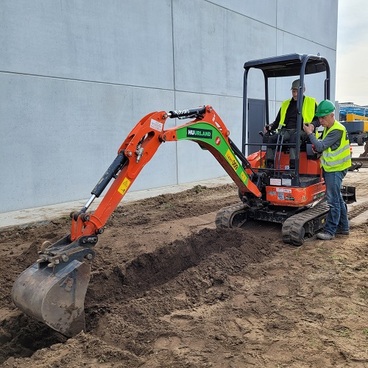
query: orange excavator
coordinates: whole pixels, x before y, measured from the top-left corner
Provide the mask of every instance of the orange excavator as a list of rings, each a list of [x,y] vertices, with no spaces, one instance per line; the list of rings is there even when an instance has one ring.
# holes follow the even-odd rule
[[[248,143],[244,134],[241,151],[230,138],[230,132],[218,114],[210,105],[199,108],[168,112],[162,111],[149,113],[138,122],[118,149],[116,157],[92,191],[91,196],[82,209],[71,214],[70,234],[53,244],[45,243],[40,251],[38,260],[21,274],[13,285],[12,296],[14,303],[25,313],[67,336],[72,336],[85,329],[84,301],[89,282],[92,262],[95,256],[94,248],[106,223],[141,171],[154,155],[160,145],[166,142],[188,140],[195,142],[203,149],[209,151],[232,179],[238,188],[239,203],[220,210],[216,218],[216,225],[220,228],[228,228],[242,226],[246,221],[253,220],[270,221],[282,224],[282,238],[285,243],[300,246],[306,237],[310,237],[323,227],[328,208],[324,200],[325,186],[321,173],[319,159],[310,150],[297,148],[296,169],[290,170],[287,165],[288,159],[287,147],[280,147],[277,167],[271,170],[265,167],[265,152],[259,143],[260,149],[246,157],[244,150]],[[318,56],[292,54],[284,56],[245,63],[245,79],[250,68],[258,68],[264,72],[266,89],[268,77],[291,76],[300,76],[302,86],[304,74],[328,71],[325,86],[328,86],[329,70],[327,61]],[[172,118],[191,120],[173,128],[165,129],[165,121]],[[88,211],[93,201],[101,195],[108,188],[100,203],[92,213]],[[243,117],[244,131],[247,131],[247,113],[245,108]],[[245,88],[244,104],[247,105]],[[301,102],[299,98],[298,105],[301,112]]]

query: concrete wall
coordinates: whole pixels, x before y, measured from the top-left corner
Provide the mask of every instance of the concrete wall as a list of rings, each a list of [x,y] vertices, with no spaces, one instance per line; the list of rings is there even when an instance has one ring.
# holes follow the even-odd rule
[[[250,0],[108,0],[104,1],[90,0],[2,0],[0,7],[0,43],[2,47],[0,58],[0,176],[1,180],[0,201],[0,212],[40,206],[87,198],[91,190],[114,158],[121,143],[139,119],[151,111],[189,108],[211,103],[229,127],[234,142],[239,144],[241,131],[243,63],[248,60],[294,52],[320,54],[328,58],[335,76],[336,54],[337,2],[333,0],[288,1]],[[131,191],[215,178],[226,174],[211,155],[190,142],[164,143],[133,185]],[[289,93],[290,85],[280,84],[274,86],[275,111],[279,102]],[[261,98],[256,77],[251,86],[250,98]],[[313,91],[313,82],[308,91],[320,99],[320,90]],[[176,124],[172,119],[167,126]]]

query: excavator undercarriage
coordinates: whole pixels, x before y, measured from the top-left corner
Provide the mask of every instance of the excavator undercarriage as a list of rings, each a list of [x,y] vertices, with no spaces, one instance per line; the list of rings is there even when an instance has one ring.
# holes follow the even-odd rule
[[[223,208],[217,213],[216,220],[216,227],[221,228],[229,228],[245,226],[246,221],[254,220],[272,222],[282,224],[282,239],[285,243],[290,244],[295,246],[299,246],[303,244],[305,238],[311,237],[324,227],[324,223],[329,209],[325,200],[312,207],[291,210],[288,208],[283,209],[275,207],[273,208],[266,207],[262,208],[254,208],[242,203],[233,205]]]

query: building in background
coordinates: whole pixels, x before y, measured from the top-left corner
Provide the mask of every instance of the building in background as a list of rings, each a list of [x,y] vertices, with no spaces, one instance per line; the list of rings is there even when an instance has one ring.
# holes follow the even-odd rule
[[[242,114],[242,95],[243,65],[245,61],[291,53],[321,54],[330,62],[332,79],[331,90],[334,98],[335,80],[337,25],[337,2],[333,0],[288,1],[214,0],[127,0],[96,1],[5,0],[1,2],[0,23],[0,36],[2,48],[0,56],[0,113],[1,117],[0,154],[1,189],[0,194],[0,212],[29,208],[88,198],[89,193],[116,155],[116,151],[131,129],[143,116],[152,111],[190,108],[210,104],[215,108],[231,131],[231,138],[236,143],[240,142]],[[191,142],[165,143],[132,186],[133,191],[210,179],[226,175],[210,154]],[[272,85],[273,112],[277,112],[280,101],[290,96],[290,80]],[[263,99],[256,75],[250,86],[249,98]],[[315,89],[313,80],[307,82],[307,93],[320,100],[324,92]]]

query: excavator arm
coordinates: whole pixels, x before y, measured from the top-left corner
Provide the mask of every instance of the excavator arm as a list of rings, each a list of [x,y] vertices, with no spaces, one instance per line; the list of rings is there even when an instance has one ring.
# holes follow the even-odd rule
[[[117,156],[91,193],[92,197],[81,211],[72,215],[71,240],[73,241],[83,236],[92,236],[102,229],[106,222],[129,189],[143,168],[152,158],[161,144],[170,141],[190,140],[197,143],[204,149],[208,150],[217,160],[237,185],[241,193],[249,192],[258,197],[262,196],[259,190],[250,179],[242,164],[247,162],[235,145],[229,138],[230,133],[221,119],[210,105],[201,108],[178,111],[171,111],[167,113],[163,111],[150,113],[140,120],[119,148]],[[97,208],[92,215],[86,215],[86,211],[95,198],[99,197],[103,191],[113,178],[115,179],[108,191]],[[193,118],[195,119],[183,125],[166,130],[164,128],[167,118]]]
[[[85,329],[84,301],[90,277],[91,263],[95,255],[94,247],[106,223],[134,182],[143,168],[152,158],[161,144],[166,142],[187,140],[195,142],[203,149],[207,150],[211,153],[237,185],[241,194],[249,193],[258,199],[262,195],[256,184],[250,178],[252,171],[250,164],[231,140],[229,131],[219,116],[210,105],[194,109],[167,112],[163,111],[149,113],[138,122],[118,149],[116,157],[92,191],[91,196],[82,209],[71,214],[71,225],[70,234],[53,244],[45,242],[40,251],[39,259],[22,273],[13,285],[12,296],[14,303],[25,313],[67,336],[72,336]],[[165,123],[168,118],[193,119],[187,123],[165,130]],[[87,212],[93,201],[101,195],[108,186],[108,190],[93,213]]]

